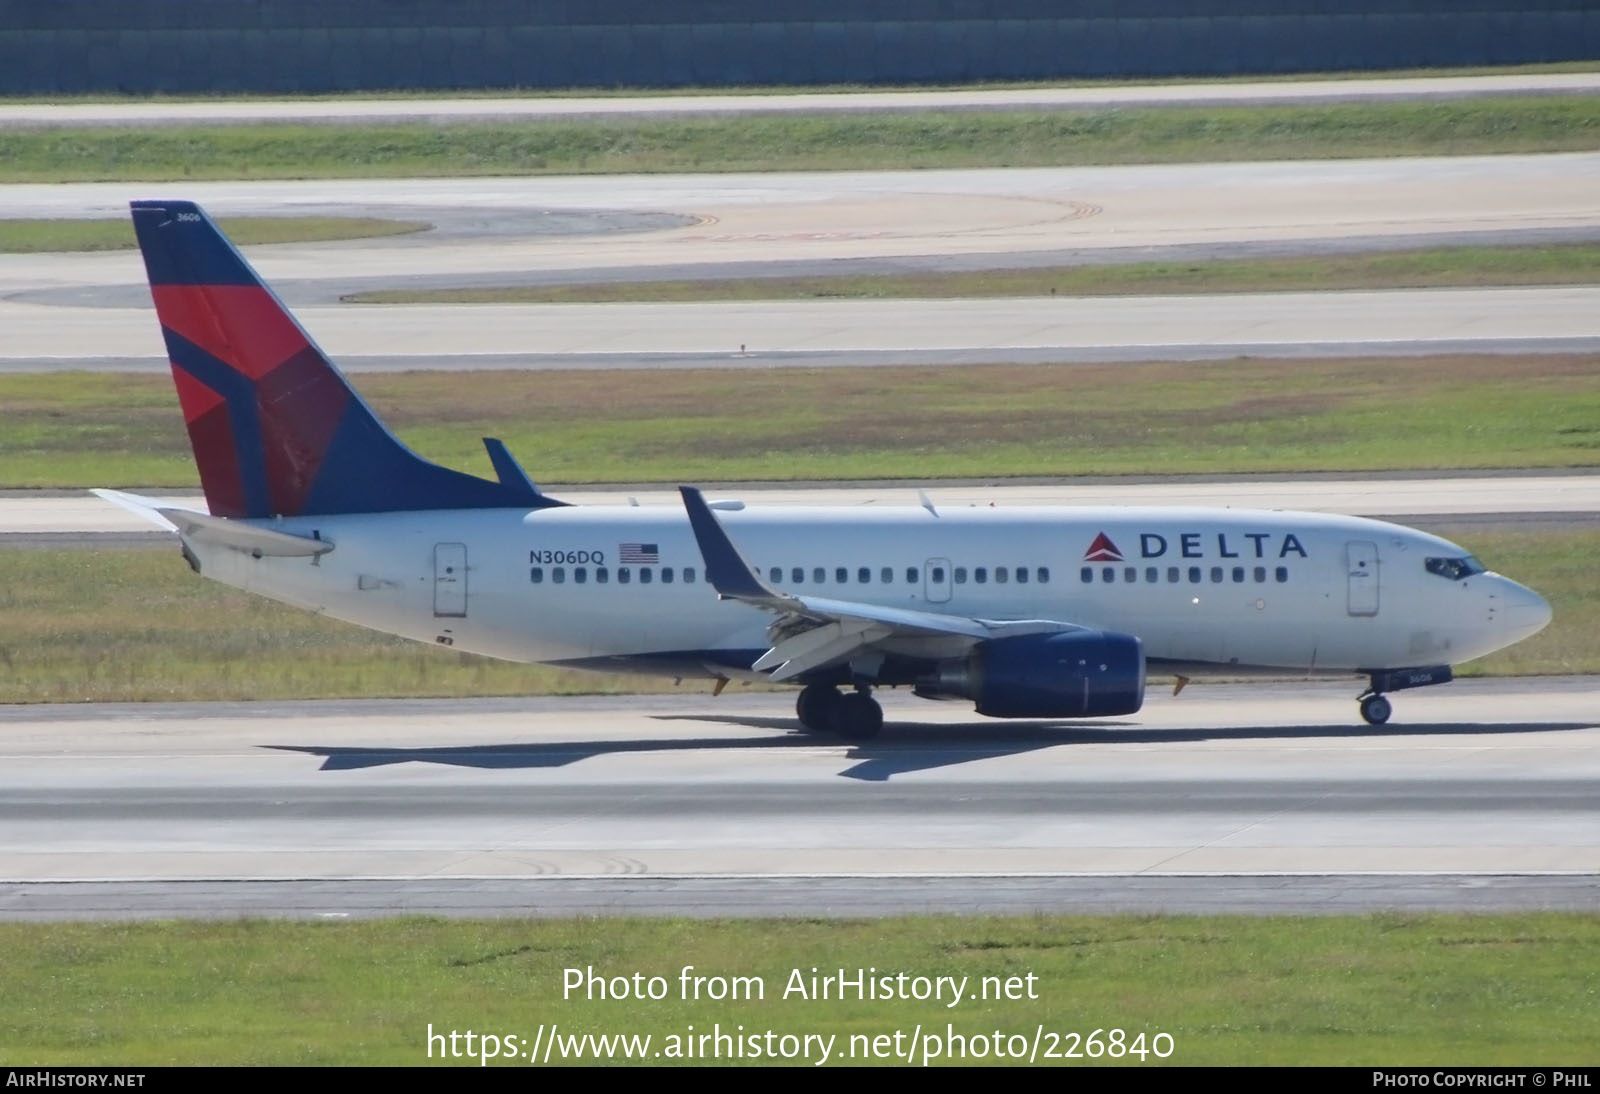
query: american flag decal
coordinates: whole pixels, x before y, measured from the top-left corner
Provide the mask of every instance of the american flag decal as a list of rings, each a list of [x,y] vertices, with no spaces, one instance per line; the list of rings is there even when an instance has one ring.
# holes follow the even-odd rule
[[[619,564],[633,564],[638,565],[659,563],[659,554],[658,545],[654,543],[621,543],[618,550]]]

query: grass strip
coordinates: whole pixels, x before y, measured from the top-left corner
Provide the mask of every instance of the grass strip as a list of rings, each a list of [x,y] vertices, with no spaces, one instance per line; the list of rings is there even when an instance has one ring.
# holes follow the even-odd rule
[[[493,475],[479,438],[501,436],[538,480],[577,482],[815,480],[1593,466],[1600,461],[1600,354],[1528,357],[1484,356],[1142,364],[712,370],[393,373],[361,376],[356,386],[401,437],[429,458],[485,476]],[[161,376],[65,373],[0,375],[0,487],[193,487],[199,482],[169,378]]]
[[[911,917],[877,920],[665,920],[270,922],[0,925],[0,1028],[7,1029],[7,1062],[16,1065],[476,1064],[475,1059],[440,1059],[450,1042],[436,1042],[428,1057],[429,1033],[492,1033],[521,1056],[550,1033],[651,1036],[642,1056],[651,1063],[683,1062],[683,1039],[693,1034],[833,1036],[833,1064],[868,1062],[875,1037],[953,1032],[988,1043],[981,1058],[968,1040],[965,1063],[1026,1063],[1036,1030],[1045,1031],[1039,1052],[1084,1051],[1090,1032],[1121,1029],[1123,1045],[1170,1036],[1168,1063],[1186,1065],[1593,1066],[1600,1058],[1593,1028],[1592,956],[1600,942],[1600,920],[1583,914],[1383,915],[1364,917]],[[966,998],[953,1008],[930,1000],[783,996],[801,980],[808,994],[815,975],[965,977]],[[563,996],[568,969],[661,984],[656,1002]],[[684,967],[692,976],[760,978],[761,998],[684,999]],[[1128,1058],[1039,1059],[1038,1063],[1142,1063]],[[992,998],[1014,976],[1022,999]],[[1001,1046],[1023,1058],[1002,1060],[994,1049],[997,1030]],[[984,977],[996,978],[988,1000],[981,998]]]
[[[957,113],[762,115],[702,118],[542,120],[512,123],[198,126],[0,130],[0,182],[141,181],[234,178],[315,178],[993,167],[1519,153],[1590,150],[1600,146],[1600,96],[1531,96],[1424,102],[1228,107],[1169,107]]]
[[[0,643],[0,702],[167,701],[332,697],[561,695],[671,690],[672,681],[514,664],[442,650],[330,620],[227,587],[193,574],[179,556],[175,541],[171,549],[0,550],[0,615],[8,624]]]
[[[370,304],[698,302],[730,300],[944,298],[1135,295],[1355,290],[1595,283],[1600,280],[1600,244],[1584,243],[1542,246],[1440,248],[1305,257],[1145,263],[903,274],[607,282],[427,290],[386,290],[351,294],[341,298],[347,303]]]
[[[219,226],[236,244],[243,245],[373,238],[426,231],[432,227],[429,223],[376,218],[332,217],[242,217],[220,219]],[[130,219],[126,217],[103,219],[48,219],[14,220],[0,219],[0,253],[76,252],[132,249],[137,244]]]
[[[592,694],[673,691],[672,680],[510,664],[394,638],[252,596],[194,575],[179,557],[175,542],[171,549],[0,549],[0,615],[7,623],[0,640],[0,702],[156,701]],[[1554,622],[1537,636],[1467,667],[1464,675],[1600,673],[1600,588],[1593,579],[1600,532],[1588,530],[1510,531],[1466,527],[1436,529],[1496,568],[1539,591],[1554,605]],[[709,687],[691,680],[684,688]]]

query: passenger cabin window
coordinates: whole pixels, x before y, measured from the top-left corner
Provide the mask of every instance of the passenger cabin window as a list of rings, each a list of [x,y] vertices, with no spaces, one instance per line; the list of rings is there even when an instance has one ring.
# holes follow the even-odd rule
[[[1080,569],[1080,581],[1086,584],[1092,583],[1094,579],[1094,572],[1092,567],[1085,566]]]
[[[1138,579],[1138,569],[1130,566],[1125,568],[1123,577],[1126,583],[1136,583]]]
[[[1451,580],[1460,580],[1476,574],[1485,572],[1486,568],[1473,555],[1453,558],[1433,557],[1424,559],[1427,572]]]
[[[986,584],[988,576],[987,568],[983,567],[978,567],[974,569],[974,581],[978,584]]]
[[[820,567],[813,568],[813,582],[817,584],[825,584],[826,580],[826,572],[824,568]]]
[[[1180,569],[1177,567],[1168,567],[1167,572],[1167,583],[1178,583],[1180,580]]]
[[[565,569],[562,567],[555,567],[552,571],[552,582],[558,584],[565,583]]]
[[[1018,583],[1027,583],[1029,579],[1029,572],[1027,567],[1016,567],[1016,579]]]
[[[648,584],[652,582],[653,578],[653,573],[650,569],[642,567],[639,572],[639,582],[642,584]]]
[[[906,570],[906,580],[908,584],[914,585],[919,582],[919,569],[916,567],[908,567]]]
[[[804,581],[804,569],[799,567],[793,567],[791,570],[791,582],[794,584],[802,584]]]
[[[685,567],[682,574],[683,582],[687,584],[695,583],[696,579],[696,570],[692,567]]]
[[[578,584],[584,584],[587,580],[587,567],[578,567],[574,569],[574,582]]]
[[[1275,569],[1275,579],[1277,583],[1288,583],[1288,567],[1280,566]]]
[[[1256,583],[1265,583],[1267,572],[1265,567],[1258,566],[1254,568],[1253,576]]]
[[[945,579],[945,571],[943,567],[936,566],[931,569],[930,574],[930,580],[936,584],[942,584]]]
[[[769,582],[775,585],[782,582],[782,570],[778,567],[771,567],[769,570]]]
[[[1146,567],[1145,574],[1145,579],[1146,583],[1154,584],[1159,582],[1160,579],[1158,567]]]
[[[894,579],[894,570],[890,567],[882,567],[880,575],[882,583],[886,585],[892,584]]]
[[[1038,567],[1037,576],[1038,583],[1042,584],[1049,583],[1050,579],[1050,570],[1046,567]]]
[[[848,583],[848,570],[844,567],[836,567],[835,572],[835,581],[840,585]]]
[[[965,584],[968,579],[968,570],[964,567],[955,567],[953,571],[954,584]]]
[[[1194,566],[1188,567],[1188,580],[1190,584],[1199,584],[1202,580],[1202,571],[1200,567]]]
[[[871,581],[871,571],[869,567],[859,567],[857,573],[857,580],[859,584],[869,584]]]
[[[674,579],[674,568],[670,567],[665,567],[661,572],[661,581],[664,583],[672,583]]]
[[[995,581],[998,583],[1007,583],[1008,579],[1008,567],[997,567],[995,571]]]
[[[536,584],[544,582],[544,572],[542,567],[532,567],[530,573],[531,582]]]
[[[1242,566],[1234,566],[1231,574],[1233,583],[1243,583],[1246,578],[1246,569]]]
[[[1115,567],[1107,566],[1102,568],[1101,576],[1104,583],[1114,583],[1116,579],[1116,572]]]
[[[603,567],[598,567],[595,574],[596,582],[600,584],[606,584],[609,580],[609,572],[607,568]]]
[[[631,580],[631,570],[627,567],[620,567],[617,574],[618,584],[628,584]]]

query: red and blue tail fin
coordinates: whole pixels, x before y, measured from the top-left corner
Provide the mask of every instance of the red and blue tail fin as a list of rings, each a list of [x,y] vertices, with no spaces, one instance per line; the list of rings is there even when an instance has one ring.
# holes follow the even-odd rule
[[[139,200],[130,207],[207,502],[213,514],[230,518],[475,508],[538,508],[563,504],[540,493],[498,441],[486,441],[499,481],[490,481],[427,462],[391,434],[205,213],[192,202]]]

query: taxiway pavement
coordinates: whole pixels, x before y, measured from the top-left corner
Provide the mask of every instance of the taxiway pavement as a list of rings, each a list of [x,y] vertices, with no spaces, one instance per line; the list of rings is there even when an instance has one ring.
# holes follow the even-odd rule
[[[179,189],[215,214],[329,212],[416,216],[434,208],[455,228],[440,235],[251,248],[252,262],[303,307],[300,318],[332,354],[368,367],[609,365],[712,358],[736,367],[854,354],[868,360],[948,361],[1269,353],[1356,344],[1356,352],[1485,347],[1518,352],[1587,349],[1600,342],[1595,290],[1584,287],[1142,298],[927,301],[816,301],[647,305],[342,306],[328,302],[356,289],[502,283],[602,270],[609,280],[788,262],[814,272],[840,260],[854,271],[1073,261],[1073,254],[1148,248],[1278,248],[1284,253],[1348,248],[1352,239],[1482,240],[1590,238],[1600,229],[1600,154],[1052,169],[590,178],[197,183]],[[0,256],[0,368],[157,367],[165,356],[146,299],[136,253]],[[127,200],[159,195],[147,185],[0,186],[0,199],[15,216],[125,216]],[[661,214],[660,230],[618,230],[623,214]]]
[[[684,914],[718,914],[720,877],[773,915],[871,899],[893,910],[927,910],[966,883],[964,903],[982,908],[990,877],[1005,909],[1073,907],[1091,875],[1103,901],[1146,910],[1225,905],[1257,906],[1264,885],[1292,899],[1307,884],[1258,880],[1314,875],[1363,895],[1358,906],[1471,906],[1474,890],[1517,904],[1505,875],[1589,878],[1591,883],[1528,884],[1524,902],[1595,908],[1600,891],[1600,682],[1573,678],[1461,682],[1398,696],[1396,723],[1376,729],[1356,720],[1353,683],[1194,686],[1177,698],[1155,693],[1136,717],[1070,723],[1006,723],[977,718],[961,704],[932,704],[890,692],[883,738],[857,745],[795,732],[789,695],[707,694],[644,698],[0,707],[0,914],[19,916],[76,892],[98,908],[107,891],[130,893],[127,915],[239,914],[241,893],[263,914],[312,914],[323,891],[331,911],[394,912],[442,903],[427,894],[461,881],[455,914],[494,913],[541,911],[540,878],[586,879],[591,902],[610,885],[618,911],[639,906],[620,894],[653,892]],[[796,902],[796,883],[811,877],[836,879]],[[1259,879],[1187,888],[1184,877]]]
[[[1569,72],[1328,80],[1180,83],[1000,89],[631,96],[547,96],[447,98],[347,99],[324,97],[306,99],[76,103],[0,103],[0,126],[58,127],[284,123],[309,124],[547,120],[564,118],[717,116],[786,113],[946,112],[1163,106],[1276,105],[1358,102],[1432,101],[1493,96],[1590,95],[1600,92],[1600,73]]]
[[[1538,472],[1495,475],[1413,476],[1386,474],[1358,478],[1273,476],[1127,481],[1114,480],[1016,483],[969,481],[925,484],[929,498],[936,507],[1047,505],[1088,506],[1136,505],[1173,506],[1189,505],[1265,509],[1292,509],[1395,518],[1472,519],[1510,515],[1524,521],[1540,516],[1567,522],[1600,513],[1600,474]],[[38,497],[15,492],[0,496],[0,539],[35,536],[95,538],[149,532],[152,528],[140,518],[88,493]],[[752,505],[807,505],[884,506],[920,504],[918,484],[896,483],[848,485],[706,485],[713,498],[738,499]],[[676,489],[661,487],[574,488],[544,484],[551,495],[578,504],[625,504],[630,498],[642,505],[682,507]],[[164,493],[157,496],[176,505],[204,509],[204,500],[197,495]]]

